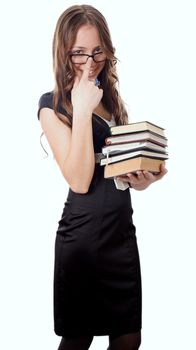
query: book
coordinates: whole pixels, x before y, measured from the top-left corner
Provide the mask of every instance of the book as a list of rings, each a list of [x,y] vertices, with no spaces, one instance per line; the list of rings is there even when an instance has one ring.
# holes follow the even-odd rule
[[[104,178],[112,178],[117,176],[126,174],[131,172],[134,173],[140,170],[146,170],[156,174],[160,172],[160,168],[161,164],[163,164],[166,162],[163,160],[150,158],[141,156],[142,157],[138,157],[125,160],[120,162],[114,163],[109,164],[104,167]]]
[[[164,147],[149,141],[144,141],[146,140],[137,142],[124,143],[118,144],[106,145],[102,147],[102,154],[106,156],[109,155],[121,154],[122,153],[133,150],[137,150],[142,149],[151,150],[159,152],[164,153],[166,152],[166,148]]]
[[[122,135],[114,136],[110,136],[105,139],[105,144],[107,145],[118,144],[143,141],[148,141],[153,142],[161,146],[165,147],[168,145],[168,141],[166,137],[160,136],[150,131],[141,131],[143,132],[134,133],[130,133]]]
[[[165,136],[165,129],[152,123],[148,121],[140,121],[142,122],[138,122],[130,123],[125,125],[115,126],[110,127],[110,131],[111,135],[117,135],[129,133],[145,131],[150,131],[162,136]]]
[[[120,162],[123,160],[137,157],[142,156],[151,158],[156,159],[160,159],[164,160],[168,159],[168,155],[165,153],[161,153],[152,151],[142,150],[136,150],[134,151],[128,152],[121,154],[103,158],[100,160],[100,164],[101,166],[106,165],[112,163]]]

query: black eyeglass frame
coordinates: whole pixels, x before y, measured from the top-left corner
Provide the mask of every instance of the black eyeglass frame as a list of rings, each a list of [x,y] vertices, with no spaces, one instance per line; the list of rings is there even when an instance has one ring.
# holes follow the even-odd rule
[[[100,61],[96,61],[94,57],[97,55],[102,54],[104,53],[102,52],[98,52],[96,53],[91,55],[85,54],[70,54],[71,62],[74,64],[86,64],[87,60],[91,57],[95,63],[98,63],[105,62],[107,58],[104,58],[106,59]],[[73,62],[72,57],[77,57],[75,56],[80,56],[84,57],[85,56],[87,57],[86,62],[82,63],[79,63]]]

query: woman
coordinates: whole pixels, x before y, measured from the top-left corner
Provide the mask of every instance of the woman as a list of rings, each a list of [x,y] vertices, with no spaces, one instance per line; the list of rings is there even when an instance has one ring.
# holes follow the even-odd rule
[[[129,189],[121,191],[116,188],[113,179],[104,179],[103,170],[96,155],[100,154],[111,125],[120,125],[128,122],[127,113],[117,89],[116,58],[106,20],[100,12],[91,6],[84,5],[69,7],[60,17],[57,23],[53,43],[53,55],[56,84],[54,91],[43,95],[40,100],[38,113],[43,131],[46,136],[58,165],[70,188],[57,231],[55,249],[54,294],[54,325],[56,334],[62,336],[58,350],[88,349],[92,341],[94,335],[109,335],[109,350],[131,350],[139,348],[141,339],[141,280],[139,259],[134,225],[132,221],[132,209]],[[144,189],[165,175],[166,169],[162,167],[159,175],[155,176],[147,172],[140,172],[136,175],[128,174],[119,179],[129,183],[132,188],[139,190]]]

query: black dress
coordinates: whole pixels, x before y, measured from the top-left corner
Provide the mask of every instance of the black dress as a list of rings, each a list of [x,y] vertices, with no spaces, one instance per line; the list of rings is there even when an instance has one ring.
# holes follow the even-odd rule
[[[118,335],[135,332],[141,330],[141,281],[139,257],[134,226],[132,220],[132,207],[129,189],[122,191],[116,189],[113,179],[104,179],[103,166],[96,164],[93,178],[88,193],[84,194],[75,193],[70,188],[57,231],[55,249],[54,287],[54,326],[56,335],[75,337],[83,335]],[[97,115],[93,115],[93,137],[95,153],[100,153],[105,142],[105,138],[109,135],[109,125]],[[41,96],[39,104],[39,110],[44,107],[53,108],[53,93],[47,93]],[[66,115],[65,111],[59,105],[59,112]]]

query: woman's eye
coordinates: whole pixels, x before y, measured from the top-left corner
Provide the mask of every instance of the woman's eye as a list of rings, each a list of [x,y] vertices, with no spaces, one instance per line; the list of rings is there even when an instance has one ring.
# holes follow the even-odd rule
[[[102,52],[100,48],[98,48],[93,52],[96,53]]]
[[[75,51],[71,52],[74,54],[82,54],[83,53],[82,50],[77,50]]]

